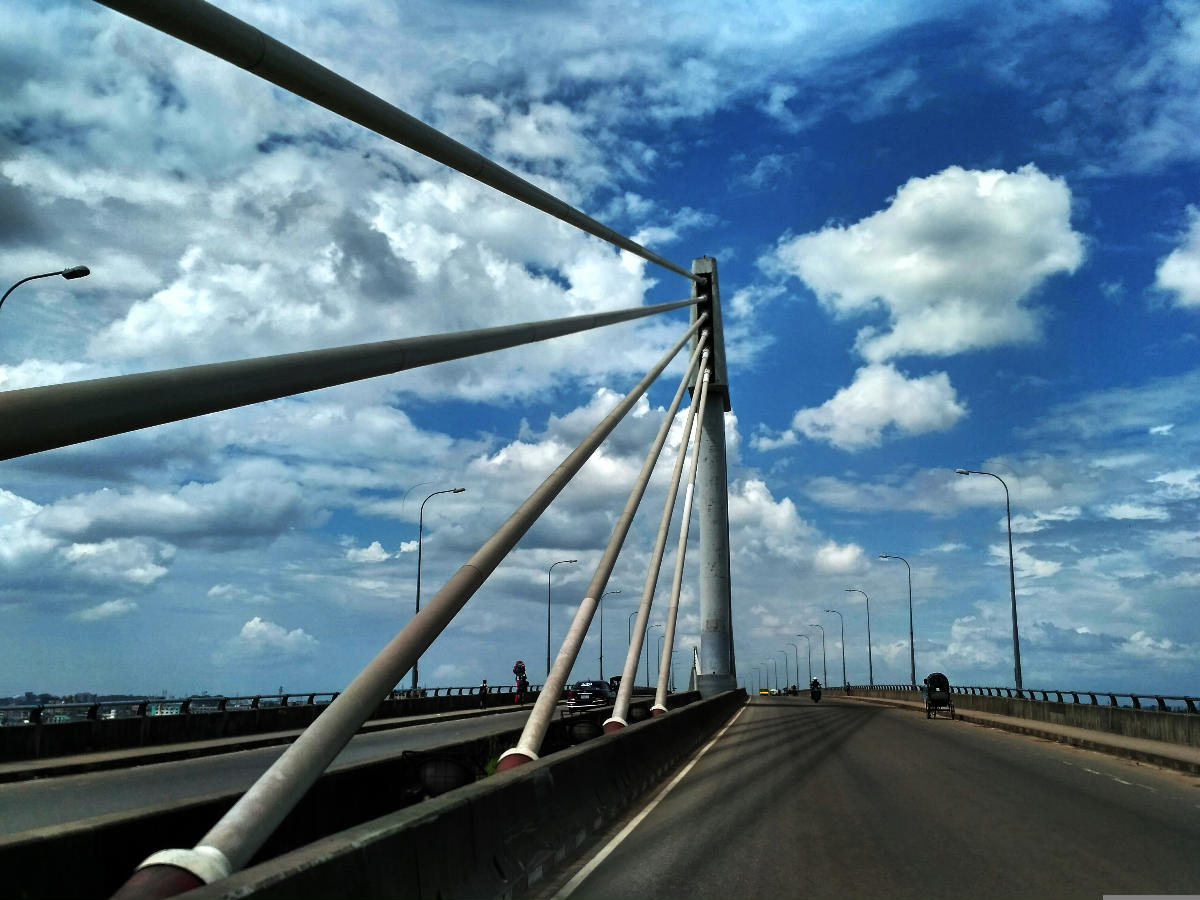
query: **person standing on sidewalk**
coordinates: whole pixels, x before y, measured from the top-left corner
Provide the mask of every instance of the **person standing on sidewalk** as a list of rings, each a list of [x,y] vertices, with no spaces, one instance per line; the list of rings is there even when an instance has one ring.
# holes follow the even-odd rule
[[[488,689],[488,683],[486,679],[483,680],[479,690],[480,692],[480,709],[486,708]]]

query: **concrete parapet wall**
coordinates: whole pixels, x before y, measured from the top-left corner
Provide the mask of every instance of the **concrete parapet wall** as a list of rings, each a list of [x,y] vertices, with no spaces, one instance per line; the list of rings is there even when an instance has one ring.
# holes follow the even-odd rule
[[[1092,730],[1137,738],[1156,740],[1187,746],[1200,747],[1200,716],[1183,713],[1134,708],[965,694],[956,694],[952,698],[957,709],[977,711]],[[875,697],[924,703],[924,697],[918,690],[869,688],[854,687],[849,693],[853,696]]]
[[[0,762],[51,758],[59,756],[163,745],[304,729],[326,708],[327,704],[308,704],[179,714],[136,716],[117,719],[89,719],[72,722],[31,724],[0,727]],[[382,719],[480,708],[480,695],[463,694],[384,700],[370,718]],[[512,704],[513,694],[488,695],[488,707]],[[536,698],[536,692],[530,691],[530,700]]]
[[[537,883],[552,867],[574,853],[583,841],[608,826],[693,752],[746,701],[740,689],[691,704],[518,768],[483,780],[415,806],[348,829],[184,895],[189,900],[232,898],[360,897],[473,898],[511,897]]]

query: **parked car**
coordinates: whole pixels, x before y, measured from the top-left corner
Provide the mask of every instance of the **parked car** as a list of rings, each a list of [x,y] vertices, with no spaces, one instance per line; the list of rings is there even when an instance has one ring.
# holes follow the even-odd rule
[[[615,692],[607,682],[596,680],[580,681],[569,687],[566,693],[566,702],[569,707],[600,706],[611,704],[615,702],[616,696]]]

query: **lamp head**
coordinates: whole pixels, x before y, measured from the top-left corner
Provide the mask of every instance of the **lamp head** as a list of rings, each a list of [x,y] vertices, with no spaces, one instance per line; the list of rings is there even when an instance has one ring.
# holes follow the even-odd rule
[[[955,469],[955,473],[959,475],[968,475],[972,474],[970,471],[962,468]]]
[[[456,487],[450,492],[455,493],[461,493],[466,491],[465,487]]]
[[[82,265],[77,265],[64,269],[59,273],[66,279],[70,280],[85,277],[90,274],[90,269]]]

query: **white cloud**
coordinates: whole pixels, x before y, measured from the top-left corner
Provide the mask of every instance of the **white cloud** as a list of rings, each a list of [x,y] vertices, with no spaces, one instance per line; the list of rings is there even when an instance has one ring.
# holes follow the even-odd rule
[[[105,580],[127,581],[142,586],[150,585],[167,574],[167,567],[161,564],[168,561],[174,554],[174,548],[156,541],[139,538],[105,539],[95,543],[73,543],[61,548],[58,554],[76,571],[90,578]]]
[[[370,545],[364,548],[351,548],[346,551],[346,557],[350,562],[363,563],[377,563],[389,559],[391,555],[384,549],[379,541],[373,541]]]
[[[848,573],[859,571],[863,564],[865,558],[863,549],[857,544],[838,545],[835,541],[828,541],[816,550],[814,561],[814,565],[818,572],[835,574]]]
[[[888,208],[847,227],[829,226],[822,231],[782,240],[763,265],[798,276],[814,290],[823,306],[838,316],[864,315],[881,308],[889,314],[890,331],[871,326],[860,330],[855,346],[869,362],[878,363],[909,354],[945,356],[988,347],[1035,341],[1041,334],[1041,315],[1026,302],[1038,286],[1053,274],[1074,272],[1083,259],[1083,242],[1070,225],[1071,194],[1064,181],[1047,176],[1031,164],[1014,172],[965,170],[955,166],[925,178],[913,178],[899,189]]]
[[[1070,522],[1079,518],[1083,512],[1076,506],[1065,506],[1045,512],[1037,511],[1029,515],[1021,514],[1012,517],[1012,533],[1033,533],[1041,531],[1050,523],[1065,522]],[[1006,524],[1001,520],[1001,528]]]
[[[308,658],[314,655],[319,642],[300,627],[290,630],[256,616],[244,624],[239,633],[215,654],[216,662],[223,664],[245,662],[267,664]]]
[[[1035,558],[1028,550],[1033,544],[1016,542],[1012,546],[1012,560],[1016,574],[1021,577],[1042,578],[1048,578],[1058,573],[1063,568],[1062,563]],[[1009,548],[1005,545],[996,544],[989,547],[990,556],[995,563],[1007,566],[1009,562]]]
[[[1150,479],[1151,483],[1161,485],[1156,492],[1165,499],[1180,500],[1187,500],[1200,498],[1200,469],[1181,469],[1163,473]]]
[[[1106,505],[1101,511],[1103,515],[1111,519],[1126,520],[1161,521],[1167,521],[1171,515],[1164,509],[1127,503]]]
[[[821,406],[797,411],[791,427],[811,439],[826,441],[842,449],[855,450],[880,445],[886,431],[893,431],[905,436],[949,429],[966,414],[966,406],[959,401],[946,373],[939,372],[911,379],[891,365],[869,365],[857,370],[853,384],[840,390]],[[755,445],[765,450],[770,441],[761,441]]]
[[[1191,206],[1188,211],[1190,220],[1189,229],[1181,244],[1160,262],[1156,271],[1156,287],[1172,295],[1174,304],[1180,307],[1195,308],[1200,307],[1200,209]]]
[[[1149,433],[1153,435],[1169,435],[1174,427],[1174,424],[1163,424],[1165,425],[1154,426],[1149,429]]]
[[[131,613],[138,608],[138,604],[131,600],[122,598],[103,602],[95,606],[87,608],[78,612],[75,617],[83,621],[96,621],[115,617]]]

